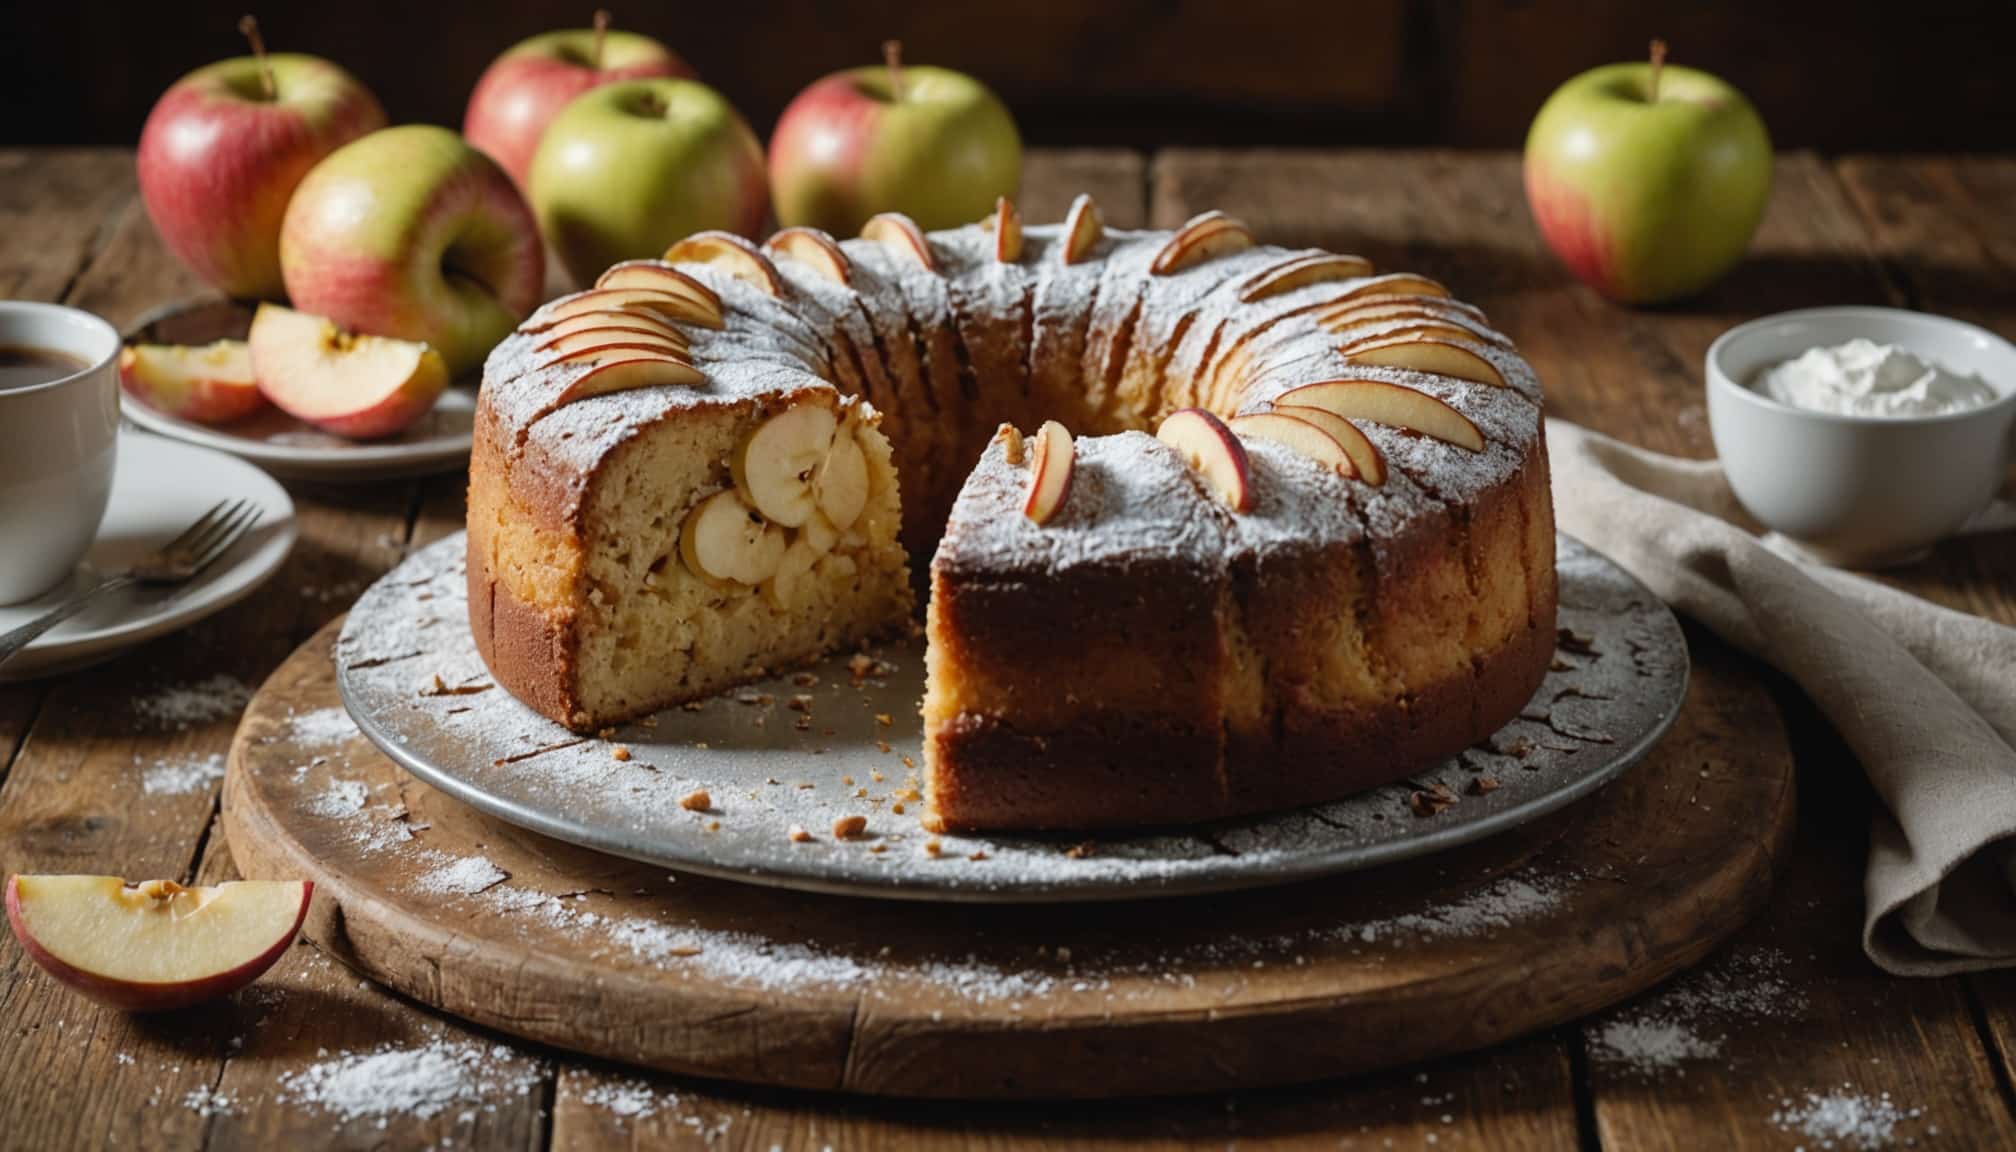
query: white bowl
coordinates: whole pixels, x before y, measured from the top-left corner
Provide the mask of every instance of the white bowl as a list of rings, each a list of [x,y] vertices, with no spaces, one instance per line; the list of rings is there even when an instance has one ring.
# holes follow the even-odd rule
[[[2016,422],[2016,346],[1977,326],[1933,315],[1879,307],[1831,307],[1781,313],[1738,326],[1717,339],[1706,354],[1707,406],[1712,437],[1734,494],[1750,514],[1827,563],[1872,568],[1912,560],[1994,502],[2007,477]],[[1956,372],[1978,375],[2000,398],[1972,410],[1925,417],[1846,416],[1798,409],[1778,402],[1751,387],[1763,371],[1812,347],[1836,345],[1856,337],[1894,344]]]

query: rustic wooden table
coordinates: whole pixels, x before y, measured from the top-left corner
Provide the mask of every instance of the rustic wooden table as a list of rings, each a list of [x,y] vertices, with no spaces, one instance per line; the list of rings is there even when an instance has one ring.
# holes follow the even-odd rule
[[[301,1072],[332,1054],[471,1035],[471,1030],[364,983],[304,944],[237,1001],[162,1018],[131,1018],[78,1000],[41,974],[7,935],[0,951],[0,1146],[605,1148],[622,1146],[751,1148],[1237,1145],[1242,1148],[1817,1148],[1838,1128],[1835,1146],[2016,1147],[2016,975],[1906,981],[1883,977],[1860,954],[1861,870],[1869,796],[1848,753],[1786,684],[1692,631],[1697,680],[1754,731],[1755,745],[1796,757],[1803,781],[1800,831],[1769,910],[1710,962],[1705,981],[1498,1049],[1357,1081],[1205,1099],[1060,1105],[919,1105],[805,1096],[654,1078],[516,1044],[499,1051],[481,1104],[350,1121],[298,1104]],[[1621,311],[1572,281],[1543,250],[1525,212],[1517,157],[1503,154],[1110,152],[1032,154],[1022,203],[1028,219],[1058,218],[1072,193],[1092,191],[1115,223],[1170,226],[1209,206],[1242,215],[1269,241],[1322,245],[1438,276],[1487,309],[1541,372],[1553,412],[1658,450],[1710,454],[1698,364],[1715,334],[1752,315],[1811,304],[1886,303],[1949,313],[2016,335],[2016,158],[1781,157],[1772,206],[1750,260],[1704,300],[1667,310]],[[284,571],[255,597],[190,631],[68,678],[0,688],[0,872],[107,872],[211,881],[234,874],[216,819],[217,787],[147,792],[140,783],[150,765],[200,763],[227,748],[234,716],[168,723],[133,703],[193,684],[256,686],[284,656],[410,550],[462,526],[462,479],[454,475],[361,488],[295,487],[302,539]],[[136,195],[131,154],[122,151],[0,152],[0,298],[63,300],[120,322],[199,289],[158,244]],[[2016,623],[2016,533],[1951,543],[1896,581],[1949,606]]]

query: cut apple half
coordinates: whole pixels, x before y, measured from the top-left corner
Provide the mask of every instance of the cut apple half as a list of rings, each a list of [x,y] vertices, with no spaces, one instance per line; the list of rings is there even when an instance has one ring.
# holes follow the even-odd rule
[[[93,1000],[126,1011],[167,1011],[228,994],[254,981],[287,951],[304,920],[314,892],[310,881],[242,881],[189,889],[167,879],[129,885],[119,877],[78,875],[10,876],[5,899],[8,920],[26,952],[56,979]]]
[[[1060,261],[1066,265],[1076,264],[1085,260],[1097,246],[1103,234],[1103,221],[1095,201],[1087,194],[1080,194],[1073,201],[1067,213],[1063,228],[1063,242],[1060,248]]]
[[[860,233],[861,238],[879,243],[893,250],[899,258],[927,271],[937,271],[937,266],[925,235],[913,219],[901,212],[884,212],[871,217],[863,226]]]
[[[575,315],[537,331],[535,348],[542,348],[562,337],[585,331],[607,331],[653,335],[672,341],[684,347],[691,343],[687,334],[667,321],[659,314],[646,311],[612,310],[591,311]]]
[[[258,388],[248,343],[234,340],[221,340],[201,346],[139,344],[122,347],[117,362],[122,389],[153,409],[167,415],[206,424],[221,424],[235,421],[265,408],[268,402]]]
[[[704,383],[705,376],[685,358],[642,350],[608,353],[590,349],[561,363],[590,362],[590,369],[569,382],[552,404],[556,408],[596,396],[660,386],[692,387]]]
[[[830,234],[816,228],[800,226],[780,230],[765,243],[764,251],[774,256],[780,256],[805,265],[831,281],[843,285],[851,284],[851,264],[843,250]]]
[[[782,297],[785,285],[775,267],[756,245],[740,235],[720,230],[709,230],[693,234],[675,243],[665,252],[664,259],[672,263],[695,263],[709,265],[773,297]]]
[[[722,305],[718,294],[706,285],[662,260],[635,260],[618,263],[604,272],[596,281],[595,289],[635,289],[655,292],[685,302],[684,313],[669,313],[671,319],[684,320],[716,328],[721,325]]]
[[[255,314],[248,343],[259,388],[274,405],[296,418],[343,437],[366,439],[395,434],[429,411],[450,381],[443,357],[428,344],[352,333],[328,319],[271,304],[261,304]]]
[[[1068,499],[1075,469],[1075,444],[1072,436],[1062,424],[1054,420],[1045,422],[1034,436],[1029,468],[1030,476],[1023,509],[1024,516],[1039,525],[1047,523],[1059,512]]]
[[[838,431],[838,419],[831,409],[816,403],[802,403],[766,419],[747,436],[729,461],[735,485],[750,505],[771,522],[791,529],[802,525],[819,505],[813,481],[831,451]]]
[[[1347,476],[1357,475],[1355,461],[1339,441],[1324,428],[1290,413],[1268,412],[1237,417],[1229,422],[1229,427],[1241,437],[1271,441],[1283,445],[1320,464]]]
[[[576,331],[548,338],[536,348],[537,362],[543,367],[594,352],[645,351],[661,353],[691,363],[690,350],[686,344],[649,331],[598,328]]]
[[[669,322],[686,323],[713,329],[722,328],[722,316],[718,303],[710,311],[695,303],[690,297],[674,295],[654,288],[630,287],[613,287],[588,290],[556,301],[539,316],[525,325],[523,330],[531,332],[547,331],[571,319],[588,314],[612,311],[640,314]]]
[[[998,197],[994,212],[982,221],[982,227],[992,234],[994,259],[1001,263],[1013,263],[1019,261],[1023,247],[1022,217],[1010,199],[1005,197]]]
[[[1215,415],[1205,409],[1189,408],[1170,413],[1156,430],[1157,438],[1174,449],[1202,478],[1213,494],[1232,510],[1242,512],[1250,510],[1252,502],[1249,461],[1244,448],[1236,435]]]
[[[1194,217],[1173,233],[1151,261],[1149,271],[1151,275],[1161,276],[1172,275],[1215,258],[1250,249],[1256,242],[1254,235],[1244,222],[1221,211],[1211,210]]]
[[[1344,353],[1345,359],[1353,363],[1408,369],[1458,378],[1481,384],[1503,387],[1506,381],[1494,366],[1472,349],[1454,341],[1432,338],[1400,337],[1392,340],[1381,339],[1366,343]]]
[[[1340,445],[1351,459],[1355,476],[1369,486],[1382,486],[1386,477],[1386,469],[1383,455],[1364,433],[1349,421],[1328,411],[1312,407],[1284,404],[1277,404],[1273,410],[1303,420],[1321,429]]]
[[[681,531],[680,546],[682,558],[688,568],[712,584],[759,585],[776,574],[790,545],[786,533],[753,510],[736,489],[730,488],[706,498],[689,515]]]
[[[1277,399],[1277,405],[1316,408],[1347,419],[1363,419],[1413,431],[1474,451],[1483,451],[1486,442],[1475,424],[1441,399],[1409,387],[1388,381],[1365,379],[1341,379],[1308,384],[1289,390]]]
[[[1294,257],[1257,273],[1246,281],[1240,290],[1240,301],[1253,303],[1315,284],[1366,278],[1372,276],[1374,268],[1370,260],[1355,255],[1315,252]]]

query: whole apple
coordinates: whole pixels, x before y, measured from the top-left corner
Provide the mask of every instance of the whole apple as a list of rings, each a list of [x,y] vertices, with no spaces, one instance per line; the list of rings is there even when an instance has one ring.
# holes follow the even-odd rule
[[[191,72],[168,89],[150,111],[139,142],[137,172],[142,199],[158,233],[181,262],[202,279],[235,298],[277,298],[283,291],[278,239],[289,198],[312,167],[340,146],[385,126],[385,115],[376,98],[348,72],[328,61],[302,54],[262,54],[225,60]]]
[[[754,237],[762,226],[768,205],[762,150],[746,122],[720,94],[696,81],[660,78],[605,85],[578,96],[548,125],[532,166],[530,193],[541,229],[576,282],[586,283],[617,261],[660,255],[672,242],[698,231],[717,229]]]
[[[573,98],[600,85],[635,78],[693,76],[691,68],[660,41],[640,34],[608,30],[606,12],[597,11],[594,28],[555,31],[527,38],[505,51],[485,70],[471,94],[462,131],[471,143],[497,160],[523,188],[528,186],[531,165],[541,135],[555,115]]]
[[[424,124],[385,129],[338,149],[308,174],[289,203],[281,236],[281,263],[288,295],[296,307],[358,332],[432,344],[456,375],[474,368],[539,302],[543,294],[544,254],[534,216],[508,175],[497,163],[447,129]]]
[[[1740,92],[1715,76],[1691,69],[1663,65],[1664,45],[1655,44],[1651,62],[1601,66],[1569,80],[1548,99],[1532,124],[1526,144],[1524,173],[1529,204],[1545,241],[1576,275],[1610,298],[1629,303],[1649,303],[1689,296],[1707,287],[1740,261],[1764,212],[1770,193],[1772,162],[1770,139],[1758,114]]]
[[[1021,145],[1015,124],[1006,107],[986,86],[968,76],[943,68],[901,66],[898,44],[885,44],[885,66],[858,68],[829,75],[800,92],[780,117],[769,151],[772,196],[781,225],[817,227],[836,235],[853,236],[872,215],[890,211],[906,213],[925,229],[949,228],[979,220],[993,210],[997,198],[1016,194],[1020,179]]]

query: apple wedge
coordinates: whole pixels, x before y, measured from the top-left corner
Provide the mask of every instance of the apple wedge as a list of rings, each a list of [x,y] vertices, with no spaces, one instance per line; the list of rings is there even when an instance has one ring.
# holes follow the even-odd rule
[[[1063,229],[1063,242],[1060,248],[1060,261],[1066,265],[1080,263],[1088,257],[1098,244],[1103,234],[1103,221],[1095,201],[1087,194],[1080,194],[1074,199],[1067,213]]]
[[[1195,216],[1172,234],[1150,262],[1150,275],[1161,276],[1172,275],[1214,258],[1249,249],[1255,245],[1256,239],[1246,223],[1221,211],[1211,210]]]
[[[1374,379],[1339,379],[1303,385],[1285,392],[1276,401],[1278,406],[1312,407],[1348,419],[1363,419],[1413,431],[1474,451],[1482,451],[1486,442],[1474,423],[1439,398],[1400,384]]]
[[[1339,351],[1347,355],[1360,349],[1395,343],[1428,340],[1458,342],[1480,340],[1479,336],[1468,328],[1447,321],[1431,320],[1405,322],[1398,326],[1352,336],[1347,333],[1346,338],[1338,347]]]
[[[1346,360],[1354,363],[1407,369],[1454,377],[1482,384],[1503,387],[1506,382],[1495,366],[1465,344],[1443,339],[1401,336],[1390,340],[1382,338],[1356,347],[1343,353]]]
[[[738,234],[717,230],[710,230],[693,234],[673,244],[665,253],[664,260],[673,263],[697,263],[713,266],[773,297],[782,297],[785,285],[775,267],[756,245]]]
[[[1386,478],[1386,469],[1383,455],[1364,433],[1349,421],[1330,412],[1318,408],[1277,403],[1273,410],[1300,419],[1321,429],[1340,445],[1352,460],[1354,473],[1359,480],[1372,487],[1382,486]]]
[[[716,329],[721,326],[722,306],[718,294],[704,284],[662,260],[632,260],[613,265],[599,276],[595,284],[595,289],[636,289],[655,292],[683,301],[686,306],[683,314],[669,313],[669,319],[683,320]]]
[[[1332,299],[1325,312],[1334,311],[1348,302],[1395,296],[1420,296],[1447,298],[1451,295],[1446,287],[1429,278],[1412,273],[1392,273],[1381,276],[1373,276],[1350,286]]]
[[[674,295],[657,289],[631,286],[593,289],[558,299],[539,316],[523,325],[523,331],[543,332],[579,316],[610,311],[634,313],[655,318],[667,323],[685,323],[718,330],[723,324],[718,304],[711,312],[695,304],[690,297]]]
[[[537,361],[543,366],[575,358],[581,353],[597,351],[647,351],[663,353],[670,357],[691,362],[690,349],[686,344],[646,331],[598,328],[572,332],[549,338],[536,347]]]
[[[550,368],[565,364],[588,363],[588,370],[570,381],[552,401],[552,409],[596,396],[660,386],[692,387],[705,383],[705,376],[683,355],[648,349],[611,350],[598,348],[584,350],[540,366]]]
[[[254,981],[287,951],[304,920],[314,892],[310,881],[245,881],[189,889],[166,879],[129,885],[119,877],[78,875],[10,876],[5,899],[9,923],[27,954],[56,979],[95,1001],[122,1010],[138,1012],[171,1010],[228,994]]]
[[[1325,310],[1318,314],[1317,323],[1327,331],[1338,332],[1399,320],[1416,320],[1474,326],[1476,336],[1497,343],[1509,343],[1502,336],[1489,328],[1488,322],[1480,311],[1454,301],[1433,297],[1377,297],[1347,303],[1335,309]]]
[[[716,586],[735,584],[754,586],[764,583],[778,572],[790,544],[785,532],[752,509],[737,490],[730,488],[705,499],[689,515],[681,531],[680,546],[682,558],[689,569]]]
[[[370,439],[394,434],[429,412],[450,381],[441,355],[428,344],[351,333],[327,319],[272,304],[259,305],[248,338],[253,367],[261,392],[277,407],[300,420],[345,438]]]
[[[937,271],[937,266],[925,235],[912,218],[900,212],[883,212],[872,217],[862,226],[860,237],[888,246],[902,259],[927,271]]]
[[[852,274],[851,263],[838,243],[827,232],[814,228],[801,226],[780,230],[765,243],[763,250],[773,256],[780,256],[804,264],[828,279],[843,285],[850,285]]]
[[[1322,252],[1313,252],[1291,258],[1255,274],[1242,285],[1240,296],[1242,302],[1253,303],[1315,284],[1366,278],[1373,275],[1374,267],[1370,261],[1360,256]]]
[[[540,329],[537,335],[542,344],[583,331],[611,331],[658,336],[685,347],[690,345],[690,337],[682,330],[674,326],[657,313],[642,311],[599,310],[581,313]]]
[[[1355,462],[1339,441],[1321,426],[1291,413],[1268,412],[1237,417],[1228,423],[1232,431],[1244,438],[1266,440],[1286,446],[1321,465],[1328,467],[1346,476],[1354,476],[1357,472]]]
[[[258,388],[248,345],[242,341],[224,340],[201,346],[136,344],[123,347],[118,357],[118,370],[122,388],[141,402],[166,415],[205,424],[221,424],[238,420],[266,407],[267,401]]]
[[[1068,499],[1075,467],[1075,448],[1072,436],[1062,424],[1054,420],[1044,422],[1033,439],[1034,445],[1029,464],[1030,478],[1023,508],[1024,515],[1038,525],[1046,524],[1059,512]]]
[[[1019,260],[1023,249],[1022,217],[1011,201],[1005,197],[998,197],[994,212],[982,221],[982,227],[991,232],[994,241],[993,248],[995,261],[1003,263],[1013,263]]]
[[[1249,511],[1253,502],[1248,456],[1238,437],[1215,415],[1204,409],[1190,408],[1175,411],[1163,420],[1156,433],[1157,438],[1174,449],[1203,479],[1206,485],[1220,501],[1236,512]]]
[[[747,503],[770,522],[789,528],[802,526],[819,505],[813,481],[832,449],[839,428],[837,415],[830,409],[815,403],[802,403],[768,418],[746,437],[729,460],[735,486]],[[865,486],[865,458],[861,466]]]

